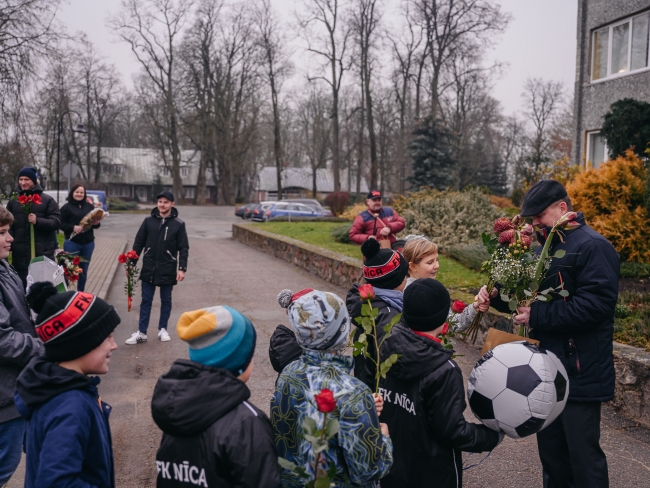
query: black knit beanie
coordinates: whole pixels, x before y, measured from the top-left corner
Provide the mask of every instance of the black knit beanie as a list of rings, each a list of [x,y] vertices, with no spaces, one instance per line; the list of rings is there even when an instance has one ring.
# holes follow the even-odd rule
[[[450,295],[446,288],[438,281],[430,278],[425,278],[416,280],[406,287],[404,295],[402,316],[407,327],[414,330],[422,332],[432,331],[444,324],[447,319],[450,308]]]
[[[55,287],[50,282],[38,282],[31,285],[27,300],[31,309],[38,314],[36,321],[36,331],[45,346],[45,356],[49,361],[56,362],[68,361],[81,357],[98,347],[115,329],[121,320],[114,308],[103,300],[89,293],[73,291],[58,294]]]
[[[375,239],[369,238],[361,245],[361,250],[364,257],[363,264],[363,272],[366,282],[379,288],[388,289],[394,289],[401,285],[408,273],[408,263],[401,253],[388,249],[382,249],[379,242]]]

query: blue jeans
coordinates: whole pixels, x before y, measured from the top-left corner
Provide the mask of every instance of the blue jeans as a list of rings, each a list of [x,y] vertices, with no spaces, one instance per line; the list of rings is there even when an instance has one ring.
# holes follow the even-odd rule
[[[20,462],[23,442],[27,424],[26,420],[21,417],[0,424],[0,486],[6,484],[14,473]]]
[[[140,333],[146,334],[150,318],[152,303],[155,293],[156,285],[147,282],[141,281],[142,293],[142,300],[140,309],[139,326]],[[158,329],[167,328],[168,321],[171,314],[172,302],[172,293],[173,285],[167,285],[159,286],[160,290],[161,308]]]
[[[79,277],[77,288],[78,291],[84,291],[87,278],[87,274],[90,262],[95,246],[95,242],[93,241],[87,244],[78,244],[69,240],[64,240],[64,252],[72,253],[86,260],[85,262],[82,261],[79,266],[83,271]]]

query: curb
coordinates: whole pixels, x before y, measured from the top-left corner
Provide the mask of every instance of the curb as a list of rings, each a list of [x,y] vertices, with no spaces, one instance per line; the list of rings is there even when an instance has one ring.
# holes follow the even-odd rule
[[[103,300],[105,300],[109,290],[114,280],[117,269],[119,263],[116,258],[111,266],[111,267],[106,279],[103,284],[97,296]],[[128,243],[126,239],[124,239],[124,242],[121,248],[120,254],[125,251]]]

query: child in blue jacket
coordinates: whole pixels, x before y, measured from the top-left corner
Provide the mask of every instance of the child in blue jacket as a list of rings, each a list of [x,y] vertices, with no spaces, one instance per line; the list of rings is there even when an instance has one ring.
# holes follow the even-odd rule
[[[26,461],[25,488],[46,488],[55,486],[113,488],[115,484],[111,437],[108,419],[111,407],[102,401],[98,393],[99,378],[87,376],[107,373],[112,352],[117,348],[112,333],[121,320],[114,308],[96,296],[83,292],[72,291],[59,294],[51,283],[41,282],[33,285],[27,298],[31,308],[38,313],[36,331],[44,344],[46,356],[33,358],[17,378],[16,405],[21,415],[29,421],[26,437]]]

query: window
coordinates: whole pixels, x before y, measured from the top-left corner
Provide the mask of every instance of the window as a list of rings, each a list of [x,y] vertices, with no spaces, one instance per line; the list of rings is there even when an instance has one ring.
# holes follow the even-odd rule
[[[170,172],[169,168],[165,166],[161,166],[160,168],[160,172],[161,176],[169,177],[171,173]]]
[[[588,168],[597,168],[604,162],[608,160],[608,150],[605,138],[601,135],[600,131],[587,132],[586,162]]]
[[[188,166],[184,166],[180,168],[181,177],[188,177],[190,173],[190,169]]]
[[[647,69],[649,65],[649,37],[650,13],[646,12],[639,15],[597,30],[593,32],[592,43],[592,81],[622,76],[628,73],[643,69]]]
[[[129,198],[131,195],[131,186],[119,185],[117,186],[111,186],[109,190],[109,195],[115,197],[124,197]]]
[[[193,187],[184,187],[184,195],[185,199],[193,199],[195,196],[195,188]]]

